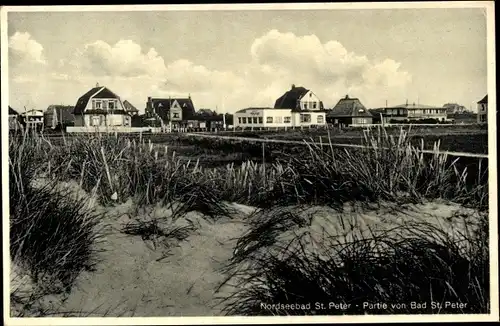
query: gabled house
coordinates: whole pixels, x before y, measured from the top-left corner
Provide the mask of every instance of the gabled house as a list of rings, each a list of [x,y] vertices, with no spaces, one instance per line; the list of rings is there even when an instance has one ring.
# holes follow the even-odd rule
[[[19,119],[19,113],[11,107],[10,106],[8,107],[9,111],[8,114],[9,130],[17,130],[20,128]]]
[[[73,113],[75,120],[74,126],[96,127],[117,126],[131,126],[131,115],[126,111],[122,102],[119,96],[106,87],[97,85],[97,86],[91,89],[79,98],[75,106]]]
[[[340,99],[338,103],[327,113],[327,119],[328,123],[347,126],[348,125],[354,125],[373,124],[373,116],[365,107],[358,98],[350,98],[347,94],[344,98]]]
[[[74,121],[75,121],[73,113],[74,109],[74,106],[60,105],[50,105],[44,113],[44,123],[46,127],[54,129],[58,126],[70,126],[74,125]]]
[[[323,103],[312,91],[305,88],[301,86],[292,85],[290,90],[286,92],[280,97],[275,101],[274,108],[279,109],[290,109],[295,112],[300,111],[308,111],[310,110],[315,111],[324,110]]]
[[[148,97],[148,100],[146,104],[146,114],[151,118],[160,119],[162,124],[167,124],[171,123],[174,129],[181,128],[189,128],[187,121],[195,119],[196,111],[194,105],[190,96],[187,98],[156,98]]]
[[[127,113],[128,113],[132,116],[138,115],[139,114],[139,110],[134,106],[127,100],[126,100],[124,101],[123,102],[124,108]]]
[[[486,95],[477,103],[478,111],[477,118],[477,122],[481,124],[487,123],[488,107],[488,95]]]
[[[326,125],[326,113],[324,109],[323,103],[314,92],[301,86],[296,86],[292,84],[291,88],[275,101],[274,109],[278,109],[282,110],[287,109],[291,111],[290,115],[291,117],[291,126],[301,126]]]

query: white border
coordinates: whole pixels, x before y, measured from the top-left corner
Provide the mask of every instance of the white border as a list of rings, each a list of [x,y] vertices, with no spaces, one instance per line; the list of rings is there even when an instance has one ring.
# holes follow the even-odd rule
[[[9,222],[7,218],[9,212],[8,171],[8,107],[9,103],[8,80],[8,55],[7,12],[39,12],[48,11],[52,12],[107,11],[150,11],[257,10],[302,10],[341,9],[404,9],[427,8],[484,8],[487,14],[487,43],[488,93],[489,107],[496,107],[495,19],[494,2],[488,1],[418,2],[354,3],[333,3],[261,4],[215,4],[193,5],[135,5],[77,6],[35,6],[1,7],[1,87],[2,105],[1,109],[2,145],[3,225],[4,315],[8,316],[10,309],[10,295],[9,290],[10,276],[9,241]],[[207,317],[121,318],[18,318],[3,317],[6,325],[139,325],[218,324],[262,324],[285,323],[293,324],[300,323],[330,323],[334,322],[353,323],[399,322],[466,321],[499,321],[498,282],[498,225],[496,146],[496,113],[489,108],[488,119],[489,181],[490,236],[491,315],[428,315],[340,316],[284,317]]]

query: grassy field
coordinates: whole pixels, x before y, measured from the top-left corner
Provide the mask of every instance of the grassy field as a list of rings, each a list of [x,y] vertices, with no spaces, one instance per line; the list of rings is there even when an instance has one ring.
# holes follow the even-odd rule
[[[55,140],[27,134],[9,139],[9,153],[11,288],[11,314],[18,316],[119,316],[215,315],[224,314],[249,315],[427,313],[485,313],[489,311],[488,181],[487,160],[449,158],[443,154],[421,154],[415,146],[410,135],[402,128],[398,133],[375,129],[363,139],[368,149],[341,149],[313,144],[291,147],[266,147],[263,155],[261,145],[170,136],[168,143],[156,144],[147,139],[131,139],[109,135],[87,135]],[[449,306],[431,307],[431,303],[443,303],[447,301],[464,303],[459,310]],[[392,308],[384,310],[369,309],[375,302],[384,302]],[[300,303],[299,308],[275,307],[275,303]],[[412,301],[428,304],[416,310],[409,306]],[[328,306],[328,302],[346,304],[345,310]],[[307,303],[324,303],[326,307],[317,306],[307,307]]]

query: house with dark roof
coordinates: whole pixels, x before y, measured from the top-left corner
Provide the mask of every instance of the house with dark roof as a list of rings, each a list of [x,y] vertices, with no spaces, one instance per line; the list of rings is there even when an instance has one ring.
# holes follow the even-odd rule
[[[49,105],[49,107],[45,110],[44,115],[44,125],[49,128],[55,129],[58,126],[73,126],[75,121],[73,113],[74,109],[74,106],[62,105]]]
[[[488,107],[488,95],[486,95],[477,103],[478,111],[477,118],[477,122],[482,124],[487,123]]]
[[[373,124],[373,115],[365,107],[358,98],[350,98],[347,94],[344,98],[340,99],[338,103],[327,113],[326,118],[329,123],[337,125],[341,125],[346,126],[351,125]]]
[[[127,100],[126,99],[123,103],[125,111],[126,111],[132,116],[138,115],[139,114],[139,110]]]
[[[301,86],[292,85],[291,88],[275,101],[274,108],[285,109],[290,109],[294,112],[305,111],[315,111],[324,110],[323,103],[312,91]]]
[[[187,98],[158,98],[148,97],[148,100],[146,104],[146,114],[151,119],[159,120],[162,125],[171,124],[173,129],[184,128],[188,128],[190,124],[186,121],[195,120],[196,112],[191,96]]]
[[[9,130],[18,130],[20,127],[20,123],[19,119],[20,117],[18,112],[11,107],[9,105],[8,110],[9,108],[8,114]]]
[[[108,88],[104,86],[97,86],[89,90],[78,99],[73,111],[75,119],[74,125],[77,126],[93,127],[118,126],[131,126],[131,116],[126,110],[119,96]]]
[[[291,88],[275,101],[274,109],[289,109],[291,118],[290,122],[292,127],[297,127],[322,125],[326,125],[326,112],[323,103],[315,93],[305,87],[292,85]]]

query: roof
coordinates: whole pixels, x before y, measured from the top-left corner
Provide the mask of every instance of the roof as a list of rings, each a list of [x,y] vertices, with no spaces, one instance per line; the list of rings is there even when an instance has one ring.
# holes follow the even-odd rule
[[[281,109],[279,108],[262,107],[248,107],[250,108],[245,108],[237,111],[234,113],[246,113],[246,111],[255,110],[272,110]]]
[[[413,103],[411,104],[402,104],[386,108],[398,108],[415,109],[432,109],[445,108],[443,107],[433,106],[421,104],[417,104]]]
[[[488,95],[485,95],[482,100],[479,101],[478,104],[488,104]]]
[[[73,114],[82,114],[84,111],[89,101],[92,97],[95,98],[112,98],[119,99],[119,96],[114,93],[104,86],[99,86],[91,89],[83,95],[78,99],[74,109]]]
[[[365,107],[358,98],[350,98],[347,94],[344,98],[339,100],[339,101],[331,111],[327,113],[327,116],[332,117],[372,117],[372,115]]]
[[[129,112],[138,112],[139,110],[134,106],[127,100],[126,99],[123,103],[124,109]]]
[[[296,88],[293,84],[292,87],[289,91],[285,92],[282,96],[278,98],[275,102],[274,108],[294,109],[298,108],[298,102],[309,90],[301,86],[297,87]]]
[[[7,114],[12,115],[19,115],[19,113],[11,107],[9,105],[8,109],[9,107],[9,113]]]
[[[167,119],[169,114],[171,104],[177,101],[182,109],[182,120],[188,120],[195,116],[196,111],[193,103],[191,98],[151,98],[152,107],[157,114],[164,119]]]

